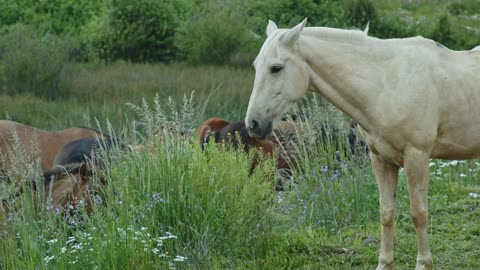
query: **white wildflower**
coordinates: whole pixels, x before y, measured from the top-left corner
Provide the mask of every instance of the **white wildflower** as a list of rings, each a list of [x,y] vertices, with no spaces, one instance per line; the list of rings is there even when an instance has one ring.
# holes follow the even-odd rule
[[[47,264],[56,257],[53,255],[51,256],[46,256],[44,259],[45,264]]]
[[[66,240],[66,244],[72,243],[73,242],[77,240],[73,237],[69,237],[67,241]]]
[[[176,236],[168,232],[166,232],[167,235],[166,236],[162,236],[157,239],[163,240],[168,239],[173,239],[171,238],[175,239],[177,238]]]
[[[187,257],[177,255],[173,260],[173,261],[182,262],[188,259],[187,258]]]
[[[453,160],[449,162],[449,165],[454,166],[455,166],[460,162],[457,160]]]
[[[468,194],[471,198],[480,198],[480,194],[472,192]]]
[[[50,239],[52,240],[48,240],[47,243],[50,244],[56,243],[58,240],[56,239]]]

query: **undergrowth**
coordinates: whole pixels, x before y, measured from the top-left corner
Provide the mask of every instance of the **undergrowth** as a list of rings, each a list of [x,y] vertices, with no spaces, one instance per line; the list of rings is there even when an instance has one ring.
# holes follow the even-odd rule
[[[297,128],[294,169],[290,186],[279,192],[274,187],[277,180],[273,160],[269,159],[249,175],[249,168],[255,153],[246,154],[210,143],[204,153],[199,146],[192,127],[208,116],[204,107],[214,106],[215,97],[188,95],[176,99],[148,98],[138,104],[122,106],[121,118],[110,123],[84,112],[84,118],[110,132],[130,143],[146,143],[146,151],[123,154],[111,162],[105,172],[108,184],[101,202],[96,204],[92,215],[80,210],[77,215],[65,217],[45,210],[38,215],[33,204],[36,195],[28,190],[21,197],[23,208],[9,216],[2,224],[5,228],[0,239],[0,268],[5,269],[308,269],[370,269],[376,265],[379,245],[378,191],[365,149],[360,145],[349,145],[350,120],[318,97],[310,97],[292,111],[290,119]],[[430,210],[429,236],[436,269],[478,269],[480,265],[476,259],[480,255],[475,246],[479,239],[478,218],[480,183],[478,179],[480,165],[476,161],[458,162],[431,161]],[[415,265],[416,240],[409,209],[405,178],[401,172],[398,194],[398,208],[396,218],[396,268],[409,269]],[[62,120],[59,126],[69,123],[73,117]],[[76,113],[73,104],[65,114]],[[24,102],[35,102],[25,98]]]

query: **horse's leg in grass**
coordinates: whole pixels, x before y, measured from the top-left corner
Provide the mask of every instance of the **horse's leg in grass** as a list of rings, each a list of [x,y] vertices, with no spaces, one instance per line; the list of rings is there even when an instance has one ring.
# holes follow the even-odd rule
[[[396,194],[398,183],[398,175],[399,167],[385,160],[381,157],[371,152],[370,153],[371,161],[377,180],[380,197],[380,210],[381,232],[381,243],[378,266],[376,270],[393,269],[394,253],[394,249],[393,245],[394,241],[394,222],[396,203]]]
[[[417,238],[417,246],[418,252],[417,259],[416,270],[432,269],[432,259],[428,243],[427,232],[428,210],[428,198],[429,160],[429,155],[416,149],[407,149],[405,156],[405,170],[410,200],[410,206],[412,218],[415,227]]]

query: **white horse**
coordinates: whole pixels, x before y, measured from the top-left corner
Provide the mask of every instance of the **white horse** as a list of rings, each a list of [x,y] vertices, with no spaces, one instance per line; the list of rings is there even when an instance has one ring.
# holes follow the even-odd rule
[[[410,196],[410,209],[417,236],[418,250],[416,269],[432,269],[432,260],[427,238],[427,227],[428,212],[427,195],[430,158],[453,159],[467,159],[480,157],[480,54],[475,51],[452,51],[431,40],[420,37],[384,40],[366,36],[366,32],[318,27],[305,27],[306,20],[291,29],[280,29],[270,20],[267,29],[267,37],[254,63],[256,75],[245,121],[251,135],[257,137],[264,137],[272,131],[272,122],[281,116],[309,90],[317,92],[361,125],[361,132],[370,149],[371,162],[377,179],[380,196],[381,245],[377,269],[392,269],[394,260],[393,250],[394,236],[393,230],[399,167],[404,167]]]

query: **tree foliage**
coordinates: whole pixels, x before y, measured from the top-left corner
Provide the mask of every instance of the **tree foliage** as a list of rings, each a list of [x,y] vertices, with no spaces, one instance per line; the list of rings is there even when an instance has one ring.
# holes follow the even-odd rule
[[[54,35],[60,38],[69,40],[68,59],[79,61],[113,61],[117,59],[124,59],[135,62],[155,62],[186,61],[196,64],[206,63],[213,64],[238,63],[247,64],[254,57],[265,37],[265,26],[269,19],[275,21],[279,27],[291,27],[308,16],[308,25],[347,28],[356,28],[363,29],[369,22],[371,35],[382,38],[401,37],[420,35],[435,39],[453,49],[469,49],[480,43],[479,30],[460,26],[458,20],[467,16],[473,17],[480,8],[480,4],[477,0],[455,1],[444,5],[444,11],[433,15],[426,20],[413,19],[403,13],[412,10],[421,3],[403,3],[401,12],[387,13],[378,8],[381,4],[372,0],[250,0],[246,1],[236,0],[223,1],[219,0],[74,0],[55,1],[21,0],[0,0],[0,29],[19,23],[29,26],[40,38],[45,35]]]
[[[141,1],[121,0],[114,0],[112,5],[110,18],[111,28],[111,57],[143,62],[150,61],[169,61],[175,59],[176,49],[173,45],[174,38],[174,34],[185,11],[185,3],[181,1],[157,0],[145,0]]]
[[[52,99],[57,97],[58,93],[60,76],[68,57],[69,39],[61,39],[52,34],[40,35],[34,31],[31,27],[23,24],[15,24],[0,30],[0,84],[0,93],[4,93],[12,95],[20,93],[28,93]]]

